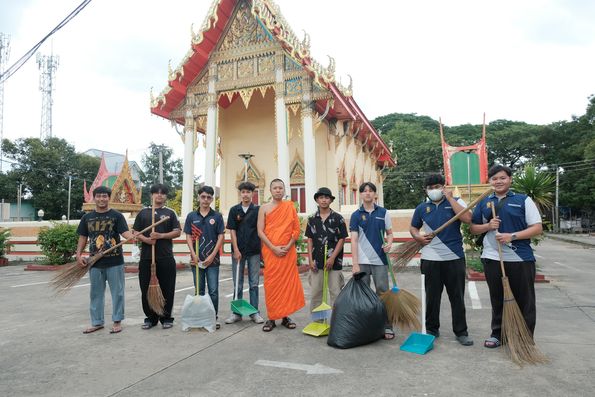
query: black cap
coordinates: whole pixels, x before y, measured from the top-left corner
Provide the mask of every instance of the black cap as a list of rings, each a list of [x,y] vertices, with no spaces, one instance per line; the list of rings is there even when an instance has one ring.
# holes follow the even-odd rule
[[[316,200],[319,196],[324,195],[330,197],[334,202],[335,197],[333,196],[331,191],[330,189],[325,187],[322,187],[318,189],[318,190],[314,195],[314,200]]]

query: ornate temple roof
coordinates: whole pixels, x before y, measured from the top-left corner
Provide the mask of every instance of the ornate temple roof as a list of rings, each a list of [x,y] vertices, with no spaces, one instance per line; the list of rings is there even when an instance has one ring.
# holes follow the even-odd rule
[[[328,119],[350,120],[352,136],[365,144],[375,156],[378,165],[391,167],[395,165],[390,149],[377,132],[357,104],[352,94],[352,85],[345,87],[335,80],[335,60],[329,56],[329,65],[324,67],[310,56],[310,39],[307,34],[299,40],[281,13],[278,5],[271,0],[250,0],[252,14],[263,28],[279,43],[289,57],[309,74],[315,85],[330,93],[331,99],[318,99],[315,103],[318,112]],[[212,53],[218,46],[228,23],[232,17],[238,0],[214,0],[199,32],[192,32],[191,47],[177,68],[169,71],[168,86],[155,98],[151,93],[151,113],[184,125],[185,121],[183,117],[173,117],[172,113],[184,102],[188,88],[207,66]]]

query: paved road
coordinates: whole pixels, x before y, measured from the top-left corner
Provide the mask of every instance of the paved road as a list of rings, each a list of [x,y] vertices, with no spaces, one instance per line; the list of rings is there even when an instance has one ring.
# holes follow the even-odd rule
[[[540,270],[553,282],[537,285],[538,308],[537,343],[552,361],[546,365],[520,369],[508,360],[502,350],[487,350],[480,343],[489,333],[490,308],[487,288],[484,282],[469,283],[467,290],[467,315],[471,336],[478,342],[472,347],[459,347],[450,331],[450,309],[445,295],[442,310],[442,335],[437,341],[434,350],[424,356],[400,352],[399,346],[407,335],[399,333],[393,342],[382,341],[350,350],[338,350],[327,346],[326,341],[279,327],[268,335],[250,321],[224,326],[212,335],[202,331],[182,332],[178,324],[171,330],[156,328],[146,331],[139,329],[143,319],[136,276],[126,275],[126,318],[122,334],[110,335],[105,329],[89,336],[81,333],[88,324],[88,281],[84,280],[66,296],[54,298],[46,283],[52,275],[47,272],[24,272],[20,266],[0,267],[0,395],[105,396],[170,395],[179,396],[242,395],[350,395],[355,394],[423,396],[532,395],[593,395],[595,367],[595,250],[546,239],[537,249]],[[221,317],[227,317],[232,289],[229,270],[222,269],[220,280],[221,294]],[[179,313],[183,299],[191,290],[192,280],[189,272],[179,272],[178,276],[175,313]],[[400,275],[400,286],[419,294],[419,272],[408,272]],[[308,323],[307,312],[303,310],[293,317],[301,328]],[[110,304],[107,298],[106,319],[110,317]],[[307,292],[306,278],[301,276]],[[319,374],[326,369],[333,373]]]

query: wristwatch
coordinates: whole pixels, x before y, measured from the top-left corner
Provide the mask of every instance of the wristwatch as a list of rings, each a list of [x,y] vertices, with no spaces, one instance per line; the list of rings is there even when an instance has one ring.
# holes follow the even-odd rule
[[[517,237],[516,233],[512,233],[511,236],[511,241],[515,241],[517,238]]]

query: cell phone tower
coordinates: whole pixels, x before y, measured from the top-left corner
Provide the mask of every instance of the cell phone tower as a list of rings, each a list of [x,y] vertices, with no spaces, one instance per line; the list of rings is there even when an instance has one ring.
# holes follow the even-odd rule
[[[40,82],[39,89],[42,94],[42,109],[41,114],[40,137],[42,140],[52,137],[52,108],[53,102],[52,95],[54,88],[54,78],[59,62],[59,57],[52,55],[42,55],[38,52],[37,57],[37,62],[40,72]]]
[[[10,52],[10,36],[0,32],[0,75],[4,74],[8,60]],[[3,122],[4,100],[4,82],[0,82],[0,172],[4,171],[3,170],[3,154],[1,144],[3,140]]]

